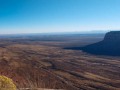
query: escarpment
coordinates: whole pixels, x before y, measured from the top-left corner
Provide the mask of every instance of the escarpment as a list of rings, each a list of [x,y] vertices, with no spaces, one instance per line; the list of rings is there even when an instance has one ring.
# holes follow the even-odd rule
[[[89,53],[101,55],[105,55],[116,56],[120,56],[120,31],[111,31],[107,33],[106,34],[103,40],[97,43],[96,43],[83,47],[82,50]]]

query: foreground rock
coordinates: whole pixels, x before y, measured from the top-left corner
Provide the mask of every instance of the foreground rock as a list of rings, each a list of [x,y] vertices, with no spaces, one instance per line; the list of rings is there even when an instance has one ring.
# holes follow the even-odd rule
[[[16,90],[16,87],[13,82],[12,79],[9,78],[4,76],[0,76],[0,90]]]

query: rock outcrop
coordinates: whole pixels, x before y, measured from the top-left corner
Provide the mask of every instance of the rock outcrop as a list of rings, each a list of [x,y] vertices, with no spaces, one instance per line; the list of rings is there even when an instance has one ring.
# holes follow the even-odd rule
[[[109,32],[105,35],[104,40],[100,41],[100,42],[89,45],[82,48],[81,49],[86,52],[99,55],[105,55],[116,56],[120,56],[120,31],[111,31]]]
[[[111,42],[115,41],[116,42],[120,42],[120,31],[110,31],[112,32],[108,32],[105,36],[104,41],[106,41],[107,43],[107,41]]]

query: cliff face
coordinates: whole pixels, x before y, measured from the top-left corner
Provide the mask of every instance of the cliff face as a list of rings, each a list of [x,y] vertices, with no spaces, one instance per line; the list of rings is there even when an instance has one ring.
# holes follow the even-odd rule
[[[104,41],[105,41],[108,42],[106,41],[113,42],[120,42],[120,31],[110,31],[112,32],[108,32],[105,36]]]
[[[120,56],[120,31],[112,31],[110,32],[109,32],[105,35],[104,40],[94,44],[92,44],[82,48],[83,51],[94,54],[103,55],[118,56]]]

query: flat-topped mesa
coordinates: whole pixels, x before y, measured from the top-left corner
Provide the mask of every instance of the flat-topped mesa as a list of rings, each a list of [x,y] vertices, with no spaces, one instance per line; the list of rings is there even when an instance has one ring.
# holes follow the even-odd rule
[[[104,40],[100,41],[100,42],[89,45],[82,48],[83,51],[93,54],[102,55],[119,56],[120,56],[120,31],[111,31],[109,32],[105,35]]]
[[[104,41],[109,41],[116,42],[120,42],[120,31],[112,31],[108,32],[105,36]]]
[[[97,55],[103,55],[116,56],[120,56],[120,31],[111,31],[107,33],[106,34],[103,40],[99,42],[88,45],[84,47],[78,47],[66,48],[68,49],[81,50],[85,52]]]

